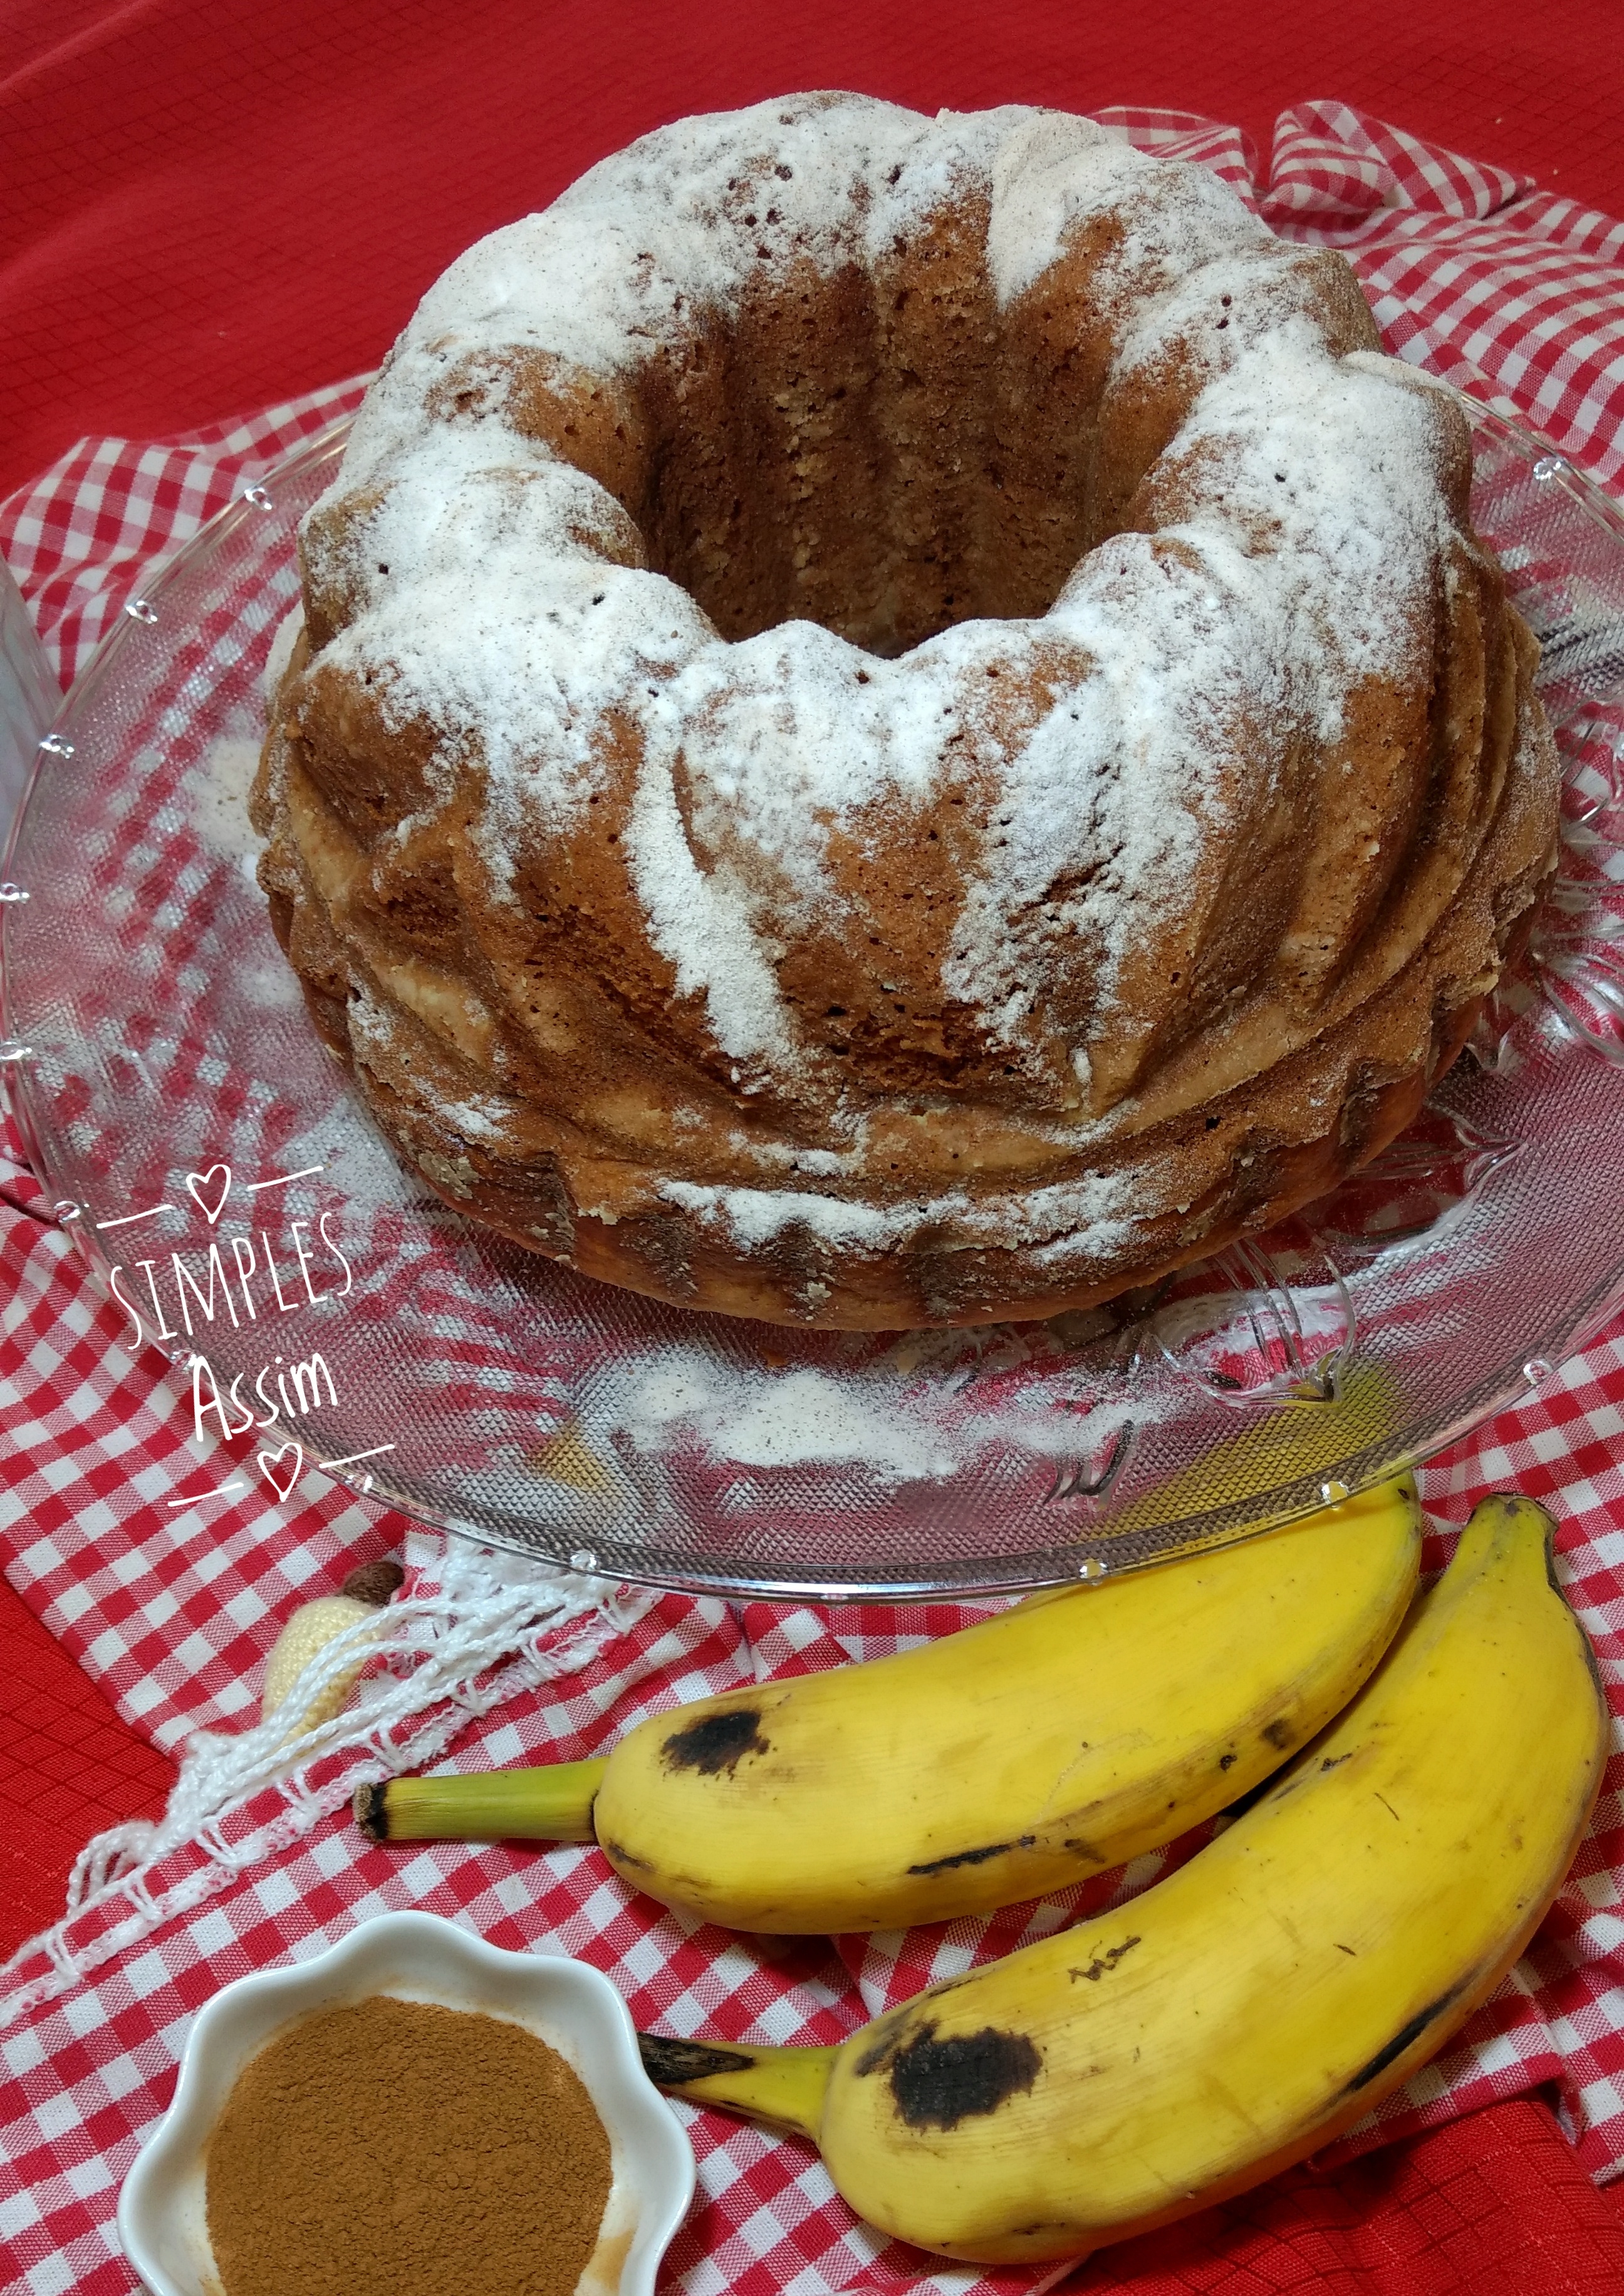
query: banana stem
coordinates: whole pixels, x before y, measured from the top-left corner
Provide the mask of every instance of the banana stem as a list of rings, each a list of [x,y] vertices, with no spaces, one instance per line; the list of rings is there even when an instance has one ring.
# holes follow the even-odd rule
[[[694,2103],[721,2106],[781,2131],[800,2135],[816,2144],[825,2094],[837,2049],[833,2046],[802,2047],[722,2047],[639,2033],[638,2041],[644,2069],[656,2085]]]
[[[593,1805],[608,1761],[606,1757],[565,1764],[431,1778],[403,1776],[357,1789],[354,1805],[357,1821],[372,1840],[422,1839],[493,1840],[520,1838],[581,1841],[594,1840]]]

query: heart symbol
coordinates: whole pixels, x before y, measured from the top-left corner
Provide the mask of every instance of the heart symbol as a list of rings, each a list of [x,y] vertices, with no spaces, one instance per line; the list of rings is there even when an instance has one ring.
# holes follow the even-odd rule
[[[262,1451],[258,1454],[257,1462],[260,1472],[280,1501],[285,1502],[300,1478],[305,1462],[301,1445],[296,1441],[289,1441],[274,1453]],[[293,1464],[287,1474],[285,1483],[279,1482],[275,1471],[278,1463],[284,1459],[290,1451],[293,1454]]]
[[[186,1177],[186,1187],[210,1226],[217,1222],[229,1194],[232,1183],[232,1171],[228,1164],[222,1162],[213,1165],[202,1173],[191,1172]],[[219,1183],[218,1196],[211,1207],[206,1192],[217,1177]]]

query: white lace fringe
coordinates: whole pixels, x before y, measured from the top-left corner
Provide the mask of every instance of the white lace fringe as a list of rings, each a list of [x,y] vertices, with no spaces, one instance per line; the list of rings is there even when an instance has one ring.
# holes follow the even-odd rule
[[[235,1874],[308,1833],[362,1782],[421,1767],[439,1758],[468,1722],[522,1691],[583,1669],[608,1639],[634,1624],[656,1596],[453,1541],[431,1593],[392,1603],[348,1628],[316,1654],[272,1716],[239,1734],[197,1732],[189,1741],[163,1817],[120,1824],[94,1837],[75,1862],[63,1920],[21,1947],[0,1970],[0,1983],[26,1959],[44,1952],[53,1970],[0,1997],[0,2025],[84,1978],[94,1968],[226,1884]],[[221,1820],[271,1785],[280,1786],[284,1808],[271,1823],[234,1844],[223,1838]],[[290,1728],[362,1661],[384,1661],[362,1680],[341,1712],[309,1729]],[[76,1915],[116,1891],[128,1912],[77,1950],[69,1936]],[[155,1864],[186,1843],[203,1849],[205,1864],[156,1896],[148,1884]],[[320,1756],[364,1750],[373,1759],[314,1792],[305,1774]],[[538,1644],[576,1618],[593,1622],[554,1651]],[[432,1708],[443,1710],[414,1731],[404,1726]]]

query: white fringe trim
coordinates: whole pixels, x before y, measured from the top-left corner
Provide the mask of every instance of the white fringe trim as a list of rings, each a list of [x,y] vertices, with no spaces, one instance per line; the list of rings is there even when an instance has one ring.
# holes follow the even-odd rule
[[[27,1961],[43,1954],[52,1969],[0,1996],[0,2027],[85,1980],[93,1971],[301,1838],[349,1799],[357,1784],[420,1768],[439,1759],[470,1723],[515,1695],[583,1669],[607,1643],[633,1626],[658,1597],[654,1590],[620,1588],[601,1579],[553,1570],[524,1558],[452,1542],[431,1590],[356,1621],[315,1655],[275,1714],[235,1734],[198,1732],[189,1741],[163,1817],[119,1824],[93,1839],[75,1863],[62,1920],[20,1948],[0,1969],[0,1986]],[[287,1717],[306,1714],[360,1661],[382,1665],[365,1677],[342,1712],[291,1736]],[[250,1835],[227,1842],[221,1821],[271,1786],[280,1788],[282,1808]],[[203,1865],[156,1893],[151,1884],[155,1866],[187,1845],[203,1852]],[[112,1897],[128,1910],[81,1946],[70,1938],[78,1916]],[[307,1775],[316,1759],[349,1751],[362,1758],[317,1789]],[[590,1622],[555,1651],[539,1645],[574,1619]]]

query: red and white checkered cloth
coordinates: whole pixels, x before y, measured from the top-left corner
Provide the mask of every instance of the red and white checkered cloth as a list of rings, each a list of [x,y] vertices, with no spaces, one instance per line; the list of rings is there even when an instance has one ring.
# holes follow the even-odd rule
[[[898,1935],[767,1944],[689,1924],[627,1890],[593,1849],[369,1848],[345,1816],[360,1756],[337,1754],[256,1795],[95,1899],[0,1977],[0,2230],[18,2290],[127,2296],[135,2284],[112,2233],[119,2181],[168,2099],[190,2016],[217,1986],[250,1969],[316,1952],[373,1912],[413,1904],[452,1916],[508,1948],[560,1947],[606,1970],[645,2027],[776,2042],[834,2039],[922,1985],[1144,1887],[1199,1837],[1038,1906]],[[255,1493],[207,1525],[164,1504],[197,1469],[183,1445],[191,1411],[157,1357],[125,1352],[126,1318],[99,1303],[35,1182],[13,1160],[0,1162],[0,1399],[13,1443],[4,1460],[0,1546],[10,1580],[139,1728],[167,1749],[254,1718],[262,1660],[287,1611],[360,1561],[402,1549],[431,1575],[438,1539],[309,1474],[287,1508],[270,1513]],[[1255,157],[1235,129],[1167,111],[1108,115],[1138,144],[1207,164],[1238,185],[1282,234],[1347,249],[1393,348],[1532,425],[1604,484],[1624,472],[1624,226],[1334,104],[1313,103],[1283,116],[1269,184],[1254,189]],[[586,1754],[645,1712],[733,1683],[873,1656],[964,1623],[963,1607],[780,1609],[663,1595],[556,1631],[543,1656],[550,1680],[439,1716],[459,1768]],[[1624,1760],[1614,1758],[1595,1824],[1561,1900],[1513,1976],[1443,2058],[1387,2104],[1357,2141],[1376,2143],[1539,2084],[1554,2084],[1584,2162],[1601,2179],[1624,2172]],[[0,542],[66,680],[157,558],[360,396],[350,383],[177,444],[87,440],[0,512]],[[684,2296],[866,2289],[1027,2296],[1045,2276],[942,2267],[857,2226],[806,2147],[694,2113],[701,2198],[667,2267]],[[1426,1472],[1423,1493],[1435,1516],[1456,1522],[1491,1488],[1518,1487],[1559,1514],[1562,1569],[1624,1717],[1624,1326],[1614,1326],[1522,1406]]]

